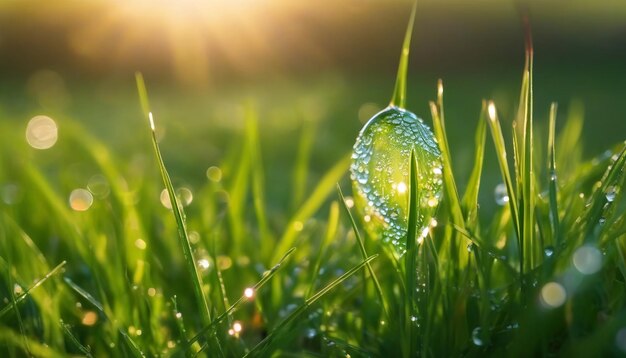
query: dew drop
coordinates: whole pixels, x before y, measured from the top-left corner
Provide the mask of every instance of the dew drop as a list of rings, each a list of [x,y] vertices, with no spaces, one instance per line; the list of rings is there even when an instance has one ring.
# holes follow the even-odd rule
[[[484,343],[482,336],[482,328],[480,327],[476,327],[472,332],[472,342],[477,346],[482,346]]]
[[[411,152],[415,152],[418,163],[418,196],[425,199],[418,203],[418,208],[421,215],[416,224],[419,231],[423,227],[425,218],[432,217],[438,205],[442,186],[440,179],[442,171],[441,154],[430,129],[417,117],[411,112],[394,107],[388,107],[372,117],[360,132],[353,149],[353,158],[350,168],[354,189],[354,202],[364,218],[366,228],[374,237],[381,237],[383,242],[393,245],[398,253],[403,252],[406,245],[406,235],[408,223],[408,210],[410,158]]]
[[[494,192],[495,200],[498,205],[502,206],[506,205],[509,201],[509,196],[507,190],[507,189],[504,183],[500,183],[495,187]]]
[[[617,189],[615,186],[611,186],[607,188],[605,195],[608,202],[612,202],[615,200],[617,193]]]
[[[544,255],[547,257],[552,257],[554,253],[554,247],[550,246],[548,246],[544,248]]]

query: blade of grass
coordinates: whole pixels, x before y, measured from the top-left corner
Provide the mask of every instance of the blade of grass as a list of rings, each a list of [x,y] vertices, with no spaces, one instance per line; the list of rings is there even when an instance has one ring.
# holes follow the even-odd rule
[[[1,310],[0,311],[0,318],[13,309],[30,294],[30,292],[34,290],[40,286],[51,277],[57,274],[65,265],[67,261],[63,261],[54,268],[41,279],[36,282],[23,293],[17,297],[10,303]]]
[[[338,194],[340,198],[344,208],[349,218],[358,243],[359,245],[360,251],[364,260],[368,257],[365,247],[363,239],[358,230],[356,223],[352,214],[345,200],[343,193],[339,184],[337,185]],[[366,266],[369,273],[374,283],[376,292],[383,308],[384,313],[386,318],[390,319],[388,302],[387,303],[383,294],[382,289],[375,273],[369,261]]]
[[[74,345],[74,346],[80,350],[82,354],[89,358],[92,358],[93,356],[91,352],[90,348],[86,347],[80,343],[79,339],[73,334],[71,330],[71,326],[69,324],[65,324],[63,320],[61,319],[59,323],[65,335]]]
[[[260,342],[247,353],[244,357],[261,355],[262,357],[265,350],[272,342],[276,338],[274,337],[296,318],[302,314],[308,308],[334,288],[361,269],[378,256],[379,255],[373,255],[368,258],[356,266],[352,268],[317,292],[316,294],[305,300],[305,302],[299,306],[284,319]]]
[[[558,249],[561,243],[560,231],[559,214],[557,198],[557,181],[556,162],[555,139],[555,127],[557,112],[557,104],[552,102],[551,106],[549,120],[548,156],[549,193],[550,220],[554,247]]]
[[[417,238],[418,202],[418,165],[414,150],[410,157],[410,175],[407,236],[405,260],[405,265],[404,269],[405,273],[406,291],[405,308],[406,306],[405,329],[408,335],[408,345],[407,349],[404,353],[405,357],[415,356],[417,349],[416,345],[419,338],[416,325],[412,318],[417,318],[417,273],[418,268],[416,262],[418,253]]]
[[[206,324],[211,323],[211,315],[208,306],[207,300],[203,290],[202,278],[199,273],[194,259],[190,241],[188,236],[182,207],[179,202],[169,175],[165,166],[156,137],[155,125],[153,117],[148,106],[148,117],[150,125],[153,148],[154,152],[164,184],[167,190],[169,197],[173,214],[175,218],[178,230],[179,241],[187,268],[189,274],[193,285],[195,297],[200,311],[201,320]],[[136,79],[138,91],[143,103],[147,106],[148,100],[144,82],[141,74],[137,74]]]
[[[406,104],[406,81],[408,69],[408,64],[411,38],[414,26],[414,22],[417,8],[417,0],[414,3],[406,30],[402,48],[394,91],[389,105],[401,108],[405,108]]]
[[[202,328],[193,338],[189,340],[185,350],[191,347],[192,344],[200,339],[206,333],[213,330],[222,320],[233,312],[244,302],[249,298],[243,295],[224,312],[217,317],[208,325]],[[267,283],[277,272],[285,261],[297,248],[291,248],[284,254],[277,264],[273,266],[270,270],[265,273],[262,277],[252,288],[255,293]]]

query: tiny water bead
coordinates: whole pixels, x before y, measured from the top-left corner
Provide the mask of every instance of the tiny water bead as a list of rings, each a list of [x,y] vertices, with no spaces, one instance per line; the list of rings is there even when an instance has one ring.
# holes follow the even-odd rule
[[[495,187],[494,191],[494,195],[496,203],[500,206],[504,206],[505,205],[509,202],[509,198],[506,186],[504,183],[500,183]]]
[[[417,191],[419,200],[418,209],[417,232],[422,233],[428,229],[429,220],[441,200],[442,176],[442,167],[441,154],[433,134],[424,122],[414,114],[398,107],[390,106],[375,115],[368,121],[359,134],[353,149],[350,171],[354,189],[354,202],[362,212],[367,229],[373,237],[381,237],[383,242],[392,244],[400,254],[405,252],[408,215],[410,176],[409,177],[411,152],[415,152],[417,163],[418,184]]]

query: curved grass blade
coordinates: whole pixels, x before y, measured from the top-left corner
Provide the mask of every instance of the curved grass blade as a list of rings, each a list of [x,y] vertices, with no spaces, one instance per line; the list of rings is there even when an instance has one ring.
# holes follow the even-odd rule
[[[17,297],[10,303],[1,310],[0,311],[0,318],[17,306],[17,304],[24,300],[30,293],[33,290],[37,288],[42,285],[45,281],[59,272],[65,265],[67,261],[63,261],[54,268],[41,279],[39,280],[25,291],[24,293]]]
[[[271,344],[277,335],[279,333],[318,300],[324,296],[333,289],[377,257],[377,254],[371,256],[356,266],[352,268],[320,290],[316,294],[305,300],[305,302],[299,306],[288,316],[282,321],[260,342],[247,353],[244,357],[263,355],[265,351]]]
[[[331,243],[337,232],[338,227],[339,223],[339,206],[337,201],[333,201],[330,207],[326,233],[324,240],[320,246],[320,251],[316,258],[315,264],[313,266],[311,284],[310,284],[305,297],[306,298],[310,297],[315,287],[315,283],[319,275],[322,259],[325,255],[325,249],[328,248]]]
[[[338,194],[340,198],[344,208],[349,218],[359,246],[363,259],[366,259],[368,256],[365,247],[363,239],[358,230],[356,223],[352,214],[345,200],[343,193],[339,184],[337,186]],[[382,292],[382,289],[375,273],[369,261],[366,266],[374,283],[376,292],[383,308],[384,313],[386,318],[389,319],[390,318],[389,311],[389,306]]]
[[[211,315],[208,306],[207,299],[202,288],[203,286],[202,279],[199,273],[193,257],[193,254],[185,223],[184,214],[182,207],[179,202],[169,175],[165,166],[156,137],[155,126],[153,116],[148,107],[148,98],[143,78],[139,72],[136,76],[137,86],[144,110],[148,110],[147,114],[150,125],[153,148],[161,174],[163,182],[167,190],[171,204],[173,214],[176,221],[179,235],[179,241],[187,268],[189,274],[192,282],[196,299],[199,309],[202,321],[206,324],[211,323]]]
[[[242,296],[224,312],[217,317],[208,325],[204,327],[192,338],[188,342],[184,349],[185,351],[190,348],[192,344],[199,340],[202,336],[211,331],[226,317],[236,310],[240,305],[248,299],[246,296]],[[297,248],[290,248],[283,256],[278,263],[269,270],[263,276],[252,288],[255,292],[266,284],[277,272],[285,261]]]
[[[417,6],[417,0],[416,0],[413,5],[408,25],[406,30],[402,48],[394,91],[389,105],[401,108],[405,108],[406,104],[406,81],[408,69],[408,65],[410,46]]]

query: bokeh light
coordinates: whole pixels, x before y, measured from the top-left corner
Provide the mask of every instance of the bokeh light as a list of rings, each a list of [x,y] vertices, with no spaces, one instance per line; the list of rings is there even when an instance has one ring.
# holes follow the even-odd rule
[[[58,137],[58,129],[54,119],[44,115],[39,115],[32,118],[27,125],[26,134],[26,140],[30,146],[36,149],[49,149],[56,144]]]
[[[93,198],[92,193],[85,189],[80,188],[74,190],[70,193],[69,200],[69,204],[72,209],[76,211],[85,211],[89,209],[93,203]]]
[[[548,308],[556,308],[562,306],[566,300],[567,294],[565,289],[560,283],[554,282],[549,282],[542,287],[541,292],[541,302]]]
[[[581,273],[585,275],[589,275],[593,274],[597,272],[601,269],[602,263],[602,253],[596,248],[592,246],[582,246],[576,250],[573,256],[572,260],[575,268]]]

